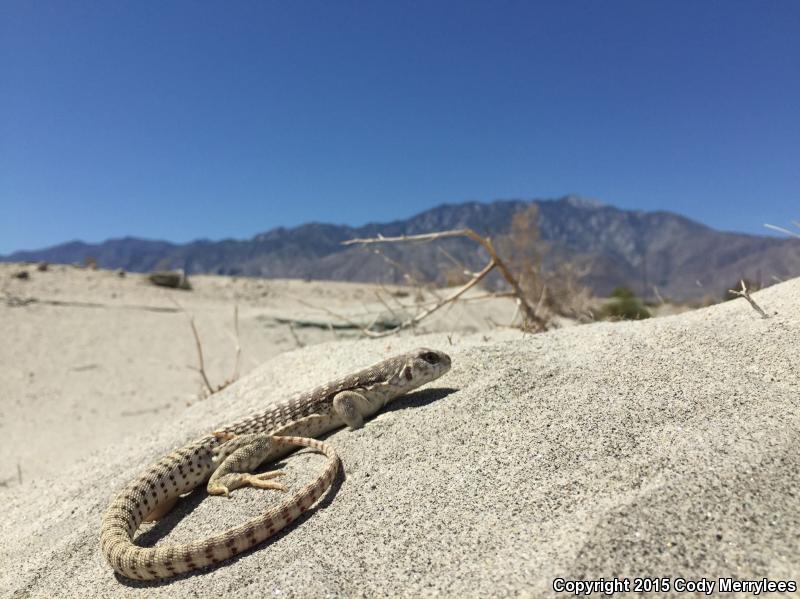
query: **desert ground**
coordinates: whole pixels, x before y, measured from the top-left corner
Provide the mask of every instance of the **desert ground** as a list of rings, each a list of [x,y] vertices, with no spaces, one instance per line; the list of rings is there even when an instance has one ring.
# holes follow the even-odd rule
[[[554,578],[668,577],[800,580],[800,454],[796,449],[800,433],[800,279],[793,279],[753,294],[770,318],[762,319],[742,298],[691,312],[636,322],[597,323],[530,335],[496,325],[511,320],[515,306],[509,299],[461,303],[400,336],[363,340],[356,329],[333,327],[335,313],[364,324],[402,309],[392,302],[414,303],[406,290],[337,283],[194,277],[192,292],[155,288],[141,276],[53,265],[44,273],[29,265],[0,265],[0,366],[5,384],[0,403],[0,494],[6,515],[0,522],[0,596],[187,597],[252,596],[313,597],[551,596]],[[98,550],[99,521],[115,494],[150,463],[180,444],[294,393],[419,345],[449,352],[454,366],[446,376],[394,404],[357,431],[340,430],[327,438],[342,456],[343,472],[323,499],[298,521],[259,547],[211,570],[150,584],[117,577]],[[141,530],[137,542],[146,545],[194,541],[252,518],[277,498],[274,492],[241,488],[228,500],[193,492],[164,520]],[[216,385],[232,375],[235,352],[233,306],[238,305],[242,377],[221,391],[204,398],[188,313],[194,317],[202,342],[209,380]],[[292,489],[312,480],[323,462],[317,454],[301,452],[283,460]],[[11,277],[23,267],[31,273],[28,280]]]
[[[160,423],[178,418],[186,407],[208,395],[198,368],[198,354],[188,316],[193,317],[201,341],[206,373],[213,388],[234,377],[237,359],[234,308],[238,308],[239,375],[244,375],[274,356],[304,346],[361,336],[354,324],[368,325],[377,318],[395,321],[411,314],[418,304],[437,300],[432,292],[364,284],[201,276],[191,277],[191,292],[150,285],[145,275],[51,264],[43,273],[31,264],[0,264],[0,330],[6,341],[0,348],[0,366],[5,383],[0,415],[0,488],[13,486],[21,480],[59,474],[65,466],[128,435],[138,435]],[[491,336],[498,323],[510,323],[515,307],[508,297],[462,303],[443,309],[421,323],[415,334],[444,330],[456,336],[482,331]],[[315,363],[298,362],[292,371],[313,374]],[[23,271],[29,273],[26,280],[12,276]]]

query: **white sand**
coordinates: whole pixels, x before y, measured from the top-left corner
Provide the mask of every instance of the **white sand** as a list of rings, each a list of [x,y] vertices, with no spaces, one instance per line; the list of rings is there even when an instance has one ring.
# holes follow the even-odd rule
[[[103,445],[98,452],[73,464],[54,453],[58,466],[52,479],[41,478],[0,489],[6,515],[0,522],[0,594],[37,597],[406,596],[550,596],[552,579],[627,576],[800,579],[800,451],[800,278],[755,294],[762,307],[776,315],[764,321],[742,299],[679,316],[632,323],[602,323],[526,337],[513,333],[451,337],[452,346],[445,334],[317,345],[277,356],[222,393],[173,412],[159,424]],[[115,493],[149,463],[178,444],[260,406],[418,344],[450,351],[455,365],[446,377],[397,404],[356,432],[342,430],[329,437],[342,456],[346,474],[310,515],[262,546],[214,570],[161,583],[136,583],[117,578],[98,552],[97,539],[100,517]],[[142,535],[143,542],[185,542],[244,521],[277,497],[271,493],[245,488],[228,501],[195,493],[164,521]],[[302,453],[288,459],[289,483],[298,487],[321,468],[321,457]],[[151,382],[142,379],[134,390],[144,394]],[[2,364],[13,354],[6,339]]]
[[[360,284],[271,280],[209,276],[192,277],[192,292],[161,289],[148,283],[142,274],[129,274],[121,279],[115,272],[54,265],[46,272],[38,272],[34,266],[0,263],[0,364],[3,387],[0,399],[0,489],[34,477],[58,475],[65,466],[97,450],[117,443],[122,437],[179,417],[187,405],[197,401],[203,390],[195,345],[186,314],[180,312],[173,299],[194,316],[203,346],[206,369],[212,385],[218,385],[232,376],[235,362],[234,305],[238,305],[242,353],[240,371],[244,375],[268,359],[290,349],[340,338],[356,338],[357,331],[295,326],[294,334],[285,320],[295,319],[342,324],[324,309],[369,323],[376,314],[390,311],[378,300],[378,292],[392,310],[401,311],[400,303],[414,304],[414,297],[392,297],[385,288]],[[489,329],[486,316],[508,323],[513,315],[513,301],[504,298],[458,305],[425,321],[420,329],[461,333]],[[28,281],[14,279],[11,274],[23,269],[31,273]],[[37,300],[26,305],[9,306],[9,298]],[[435,299],[427,292],[424,301]]]

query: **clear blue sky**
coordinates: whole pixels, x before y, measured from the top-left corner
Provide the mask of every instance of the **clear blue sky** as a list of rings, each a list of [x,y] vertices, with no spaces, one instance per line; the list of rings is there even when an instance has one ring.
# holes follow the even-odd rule
[[[1,2],[0,7],[0,252],[41,247],[76,238],[93,241],[127,234],[182,242],[195,238],[247,237],[278,225],[292,226],[310,220],[355,224],[406,217],[443,202],[560,196],[572,192],[626,208],[677,211],[717,228],[763,233],[762,222],[784,225],[800,216],[800,1],[725,1],[371,2],[303,2]]]

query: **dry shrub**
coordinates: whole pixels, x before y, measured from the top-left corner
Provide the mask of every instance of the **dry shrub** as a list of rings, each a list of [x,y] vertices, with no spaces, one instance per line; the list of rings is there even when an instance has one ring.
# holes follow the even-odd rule
[[[539,206],[532,204],[516,212],[512,218],[508,234],[499,239],[497,244],[498,252],[506,261],[529,302],[548,315],[548,321],[554,314],[583,320],[591,319],[591,292],[579,282],[588,272],[569,262],[561,261],[550,267],[545,267],[545,260],[551,245],[541,239],[539,228]]]
[[[466,284],[471,278],[470,274],[462,267],[455,265],[445,267],[441,270],[437,279],[440,285],[447,287],[457,287]]]
[[[542,269],[543,258],[548,249],[548,245],[540,239],[538,223],[539,211],[538,205],[533,204],[516,212],[512,218],[510,225],[509,233],[500,239],[497,244],[498,253],[503,257],[525,293],[534,305],[538,303],[545,289],[545,284]]]

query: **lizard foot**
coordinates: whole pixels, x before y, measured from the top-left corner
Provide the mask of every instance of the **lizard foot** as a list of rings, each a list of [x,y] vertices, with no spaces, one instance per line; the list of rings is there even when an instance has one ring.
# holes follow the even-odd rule
[[[226,497],[230,497],[230,491],[241,487],[248,486],[261,489],[270,489],[284,492],[288,489],[283,485],[279,483],[268,480],[286,474],[281,471],[271,471],[255,475],[247,473],[232,473],[222,477],[207,486],[207,490],[210,495],[221,495]]]

